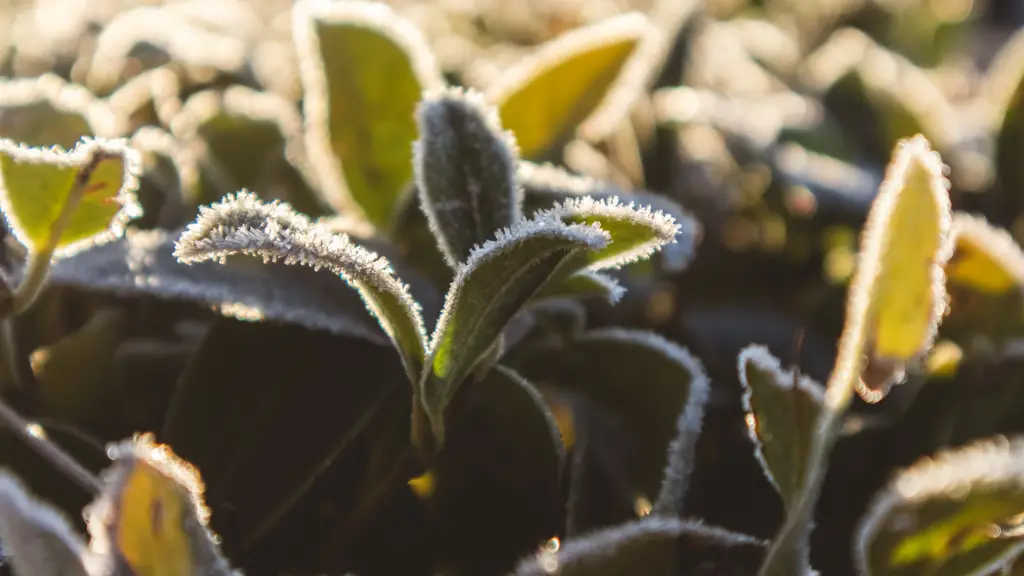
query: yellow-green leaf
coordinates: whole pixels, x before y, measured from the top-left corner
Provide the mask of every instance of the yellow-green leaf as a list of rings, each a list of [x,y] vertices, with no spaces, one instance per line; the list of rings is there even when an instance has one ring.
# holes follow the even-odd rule
[[[45,252],[52,249],[54,258],[65,257],[78,251],[120,237],[128,221],[142,214],[135,195],[138,184],[139,162],[135,151],[126,146],[124,141],[82,140],[69,154],[57,149],[28,148],[7,140],[0,140],[0,206],[17,239],[32,252]]]
[[[1010,235],[1005,230],[994,227],[983,218],[966,213],[958,212],[953,215],[953,228],[956,240],[955,249],[945,268],[949,282],[965,286],[984,293],[996,295],[1024,288],[1024,254]]]
[[[197,470],[174,454],[168,446],[155,444],[152,434],[146,434],[108,447],[108,454],[114,462],[103,474],[103,488],[96,500],[86,508],[85,514],[92,540],[91,551],[106,567],[127,565],[131,572],[140,576],[172,576],[191,574],[229,575],[233,572],[220,553],[211,531],[207,526],[209,512],[203,500],[204,487]]]
[[[538,158],[571,138],[578,126],[599,109],[619,80],[625,67],[644,38],[657,32],[641,13],[628,13],[591,26],[569,32],[550,42],[502,76],[502,80],[487,89],[488,98],[499,106],[502,125],[514,133],[523,159]]]
[[[385,226],[392,218],[399,195],[413,177],[412,144],[418,134],[414,113],[423,91],[444,85],[440,71],[424,39],[415,27],[399,17],[386,5],[374,2],[345,1],[332,3],[299,3],[295,5],[293,27],[304,93],[307,146],[316,175],[329,201],[337,211],[361,210],[376,226]]]
[[[860,572],[869,576],[927,574],[938,576],[986,575],[1008,563],[1024,549],[1024,542],[1019,535],[1020,514],[1024,507],[1024,439],[996,437],[922,460],[897,474],[880,493],[860,526],[855,542],[854,556]]]

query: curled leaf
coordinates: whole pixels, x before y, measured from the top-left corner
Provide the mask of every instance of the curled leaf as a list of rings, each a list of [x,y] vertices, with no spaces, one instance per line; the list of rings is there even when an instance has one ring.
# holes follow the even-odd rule
[[[1009,233],[988,223],[984,218],[961,212],[954,212],[952,222],[953,234],[955,238],[955,248],[945,267],[947,281],[951,284],[961,285],[986,294],[997,295],[1011,291],[1024,289],[1024,254]]]
[[[860,572],[870,575],[920,574],[925,572],[939,575],[987,574],[1005,565],[1024,550],[1024,543],[1018,534],[1021,511],[1024,507],[1024,439],[996,437],[926,458],[898,473],[880,493],[862,521],[855,540],[854,557]]]
[[[569,32],[548,43],[503,75],[501,80],[487,90],[488,99],[499,106],[502,124],[515,135],[524,158],[537,158],[563,144],[572,137],[577,127],[598,110],[620,78],[624,68],[643,39],[657,32],[642,14],[634,12],[618,16],[596,24]]]
[[[485,243],[496,231],[510,226],[521,219],[521,197],[516,180],[517,149],[514,138],[502,129],[495,111],[478,92],[455,88],[427,95],[417,109],[420,138],[414,145],[416,177],[422,208],[450,266],[454,268],[468,257],[473,247]]]
[[[235,574],[221,554],[213,534],[207,526],[209,513],[203,500],[204,486],[198,472],[191,465],[174,455],[168,446],[155,444],[150,433],[108,447],[108,454],[114,462],[102,475],[103,489],[95,501],[86,508],[85,515],[91,538],[90,551],[104,570],[128,570],[137,574],[204,574],[229,576]]]
[[[288,204],[279,202],[263,203],[254,194],[244,191],[234,195],[228,195],[219,203],[201,209],[197,221],[188,227],[177,242],[175,256],[183,263],[193,263],[211,260],[221,261],[234,253],[262,257],[265,262],[281,260],[287,265],[304,265],[316,269],[325,268],[340,276],[361,294],[368,309],[391,339],[399,353],[411,382],[417,382],[424,355],[424,328],[419,305],[412,297],[407,286],[394,276],[390,264],[386,259],[351,242],[348,236],[332,233],[322,225],[313,224],[307,217],[294,211]]]
[[[573,174],[552,164],[538,164],[524,161],[519,164],[517,176],[523,188],[524,210],[528,216],[551,208],[558,203],[588,197],[598,200],[607,200],[617,196],[621,201],[649,207],[653,211],[664,213],[673,219],[679,228],[674,242],[663,246],[661,260],[663,267],[669,272],[679,272],[686,268],[694,256],[702,234],[701,224],[675,202],[663,195],[645,191],[629,191],[620,189],[612,184]]]
[[[705,572],[717,574],[755,574],[765,553],[764,543],[751,537],[719,528],[672,518],[650,517],[622,525],[593,532],[583,537],[569,540],[552,550],[543,550],[534,558],[522,560],[513,573],[517,576],[541,576],[554,573],[566,576],[599,576],[632,573],[641,566],[646,574],[696,574]]]
[[[575,298],[589,296],[599,296],[611,304],[616,304],[626,291],[614,277],[599,272],[584,270],[573,275],[559,282],[547,285],[532,299],[533,303],[548,299],[566,297]]]
[[[755,448],[755,454],[766,476],[782,497],[787,507],[791,507],[803,491],[803,483],[806,476],[811,443],[823,402],[822,387],[810,378],[783,369],[778,359],[771,354],[766,347],[754,345],[743,349],[738,360],[739,379],[744,388],[743,398],[747,427]]]
[[[586,254],[585,269],[594,271],[617,268],[630,263],[646,259],[666,245],[674,242],[680,228],[672,216],[659,211],[652,211],[649,207],[635,208],[633,204],[620,204],[617,197],[599,200],[588,197],[565,200],[549,210],[540,212],[539,216],[580,224],[598,225],[610,234],[611,240],[604,249]]]
[[[84,249],[107,242],[121,235],[128,221],[142,214],[135,195],[138,185],[139,161],[136,152],[127,146],[123,140],[83,140],[70,152],[54,149],[31,148],[20,146],[9,140],[0,140],[0,206],[16,238],[32,252],[52,252],[53,257],[62,258]]]
[[[496,238],[475,249],[460,267],[446,297],[444,307],[430,342],[429,354],[419,386],[423,406],[438,448],[444,437],[444,413],[462,382],[490,348],[514,314],[552,277],[566,261],[586,251],[603,249],[609,236],[597,226],[575,224],[569,225],[549,219],[537,219],[522,222],[511,228],[498,231]]]
[[[22,482],[3,470],[0,474],[0,534],[5,560],[9,559],[16,574],[47,576],[89,576],[86,567],[87,550],[85,544],[60,512],[29,494]]]
[[[397,15],[384,3],[351,1],[333,2],[302,1],[293,8],[294,39],[299,57],[308,153],[314,170],[328,200],[337,211],[360,210],[377,226],[385,226],[391,219],[400,194],[413,176],[411,143],[417,138],[415,110],[423,91],[444,85],[441,74],[430,50],[417,28]]]

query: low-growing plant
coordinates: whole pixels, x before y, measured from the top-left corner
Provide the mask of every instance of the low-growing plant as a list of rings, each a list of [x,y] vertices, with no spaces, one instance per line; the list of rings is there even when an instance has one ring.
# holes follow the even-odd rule
[[[1018,135],[1022,65],[1006,52],[996,66],[1007,79],[989,78],[982,104],[1000,103],[980,136],[960,135],[952,105],[921,63],[930,53],[912,39],[883,40],[793,11],[787,29],[745,18],[714,20],[712,8],[659,2],[651,14],[627,12],[556,35],[487,82],[469,82],[471,71],[449,69],[424,33],[398,9],[377,2],[300,0],[269,19],[239,2],[179,3],[82,14],[90,47],[71,61],[55,39],[45,50],[24,37],[0,57],[12,70],[31,69],[45,53],[56,71],[0,81],[0,205],[6,225],[0,258],[0,569],[22,576],[285,574],[764,574],[1014,574],[1024,549],[1024,437],[975,422],[1011,409],[988,401],[972,418],[933,414],[936,380],[1011,361],[1024,327],[1024,256],[1011,233],[962,208],[963,191],[1016,182],[1006,149]],[[761,277],[800,269],[781,257],[738,257],[753,221],[760,242],[798,260],[791,234],[822,261],[813,270],[834,285],[789,295]],[[846,451],[856,439],[888,426],[928,447],[877,465]],[[673,141],[671,177],[710,194],[675,195],[643,188],[659,174],[640,142],[646,112],[650,139]],[[748,293],[781,309],[807,311],[792,360],[780,352],[778,321],[749,306]],[[708,66],[720,48],[742,72],[795,86],[768,95],[733,86]],[[826,366],[803,367],[826,321],[839,336]],[[276,49],[295,57],[292,83],[267,72]],[[886,12],[890,29],[905,32],[918,14],[905,6]],[[695,87],[660,80],[682,60]],[[835,491],[837,479],[874,495],[869,504]],[[782,504],[773,515],[742,504],[754,500]],[[760,472],[723,474],[742,461]],[[1012,387],[996,403],[1019,405]],[[732,516],[713,504],[726,493]],[[950,431],[969,420],[971,433]]]

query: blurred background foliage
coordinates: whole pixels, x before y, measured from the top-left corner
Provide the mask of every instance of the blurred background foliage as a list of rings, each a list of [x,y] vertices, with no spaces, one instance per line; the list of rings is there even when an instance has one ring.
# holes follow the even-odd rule
[[[371,518],[361,517],[359,503],[374,487],[362,485],[406,431],[408,408],[379,399],[404,383],[393,353],[382,341],[350,336],[373,322],[332,331],[331,309],[362,310],[354,294],[322,291],[310,270],[283,271],[266,290],[267,301],[301,285],[307,314],[327,330],[239,321],[248,311],[218,308],[241,283],[267,280],[240,261],[218,297],[206,301],[148,251],[195,217],[196,208],[244,186],[330,221],[390,257],[433,319],[447,284],[414,238],[388,245],[363,223],[333,214],[310,190],[305,166],[291,153],[302,130],[299,71],[291,35],[291,3],[284,0],[0,0],[0,75],[11,79],[0,94],[0,136],[38,145],[72,145],[81,135],[126,136],[145,153],[140,197],[145,207],[130,262],[103,262],[100,249],[89,271],[59,264],[51,288],[11,332],[0,391],[94,471],[103,465],[102,444],[144,430],[158,431],[207,478],[214,528],[224,536],[225,551],[251,574],[335,568],[366,574],[416,573],[439,548],[482,546],[491,557],[465,556],[474,568],[512,561],[521,551],[516,524],[533,513],[506,501],[494,509],[490,537],[515,549],[487,546],[475,530],[492,486],[475,484],[439,533],[425,532],[417,485],[393,498]],[[954,209],[975,212],[1024,241],[1024,3],[1006,0],[393,0],[388,3],[424,32],[449,82],[484,88],[535,47],[569,30],[637,9],[673,39],[627,121],[578,137],[546,159],[627,189],[645,189],[675,199],[703,223],[703,240],[691,265],[679,273],[661,261],[625,269],[619,280],[630,289],[618,305],[587,299],[585,312],[567,306],[555,326],[531,326],[552,338],[569,338],[585,313],[587,326],[650,328],[687,347],[704,362],[713,385],[687,505],[706,522],[767,539],[775,533],[783,508],[752,455],[739,399],[735,356],[744,345],[758,343],[820,382],[830,373],[861,224],[897,140],[923,132],[950,167]],[[813,565],[824,574],[851,574],[850,543],[855,522],[892,471],[936,450],[999,433],[1024,432],[1024,287],[1018,281],[958,283],[954,276],[949,287],[953,305],[928,366],[878,406],[858,403],[833,454],[813,536]],[[565,436],[587,441],[610,484],[592,489],[615,491],[614,470],[630,450],[603,412],[565,395],[553,405],[578,417],[560,419]],[[0,431],[0,462],[14,464],[42,496],[74,512],[89,499],[75,485],[52,472],[7,432]],[[276,485],[289,485],[289,468],[321,460],[333,453],[309,490],[271,525],[253,525]],[[470,473],[495,484],[507,480],[507,466],[533,467],[529,454],[484,454],[472,437],[454,444],[482,462],[489,455],[507,460]],[[591,527],[615,523],[645,511],[643,499],[615,494],[587,520]],[[208,414],[191,415],[187,432],[175,427],[175,407],[193,394],[207,395]],[[340,431],[371,409],[394,412],[336,449]],[[172,299],[135,294],[131,272],[142,267],[155,287],[165,281]],[[3,244],[7,261],[19,255],[16,243]],[[564,519],[544,518],[551,531]]]

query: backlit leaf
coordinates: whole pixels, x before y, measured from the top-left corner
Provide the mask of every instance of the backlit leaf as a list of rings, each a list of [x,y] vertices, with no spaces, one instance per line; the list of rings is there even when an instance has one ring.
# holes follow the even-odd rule
[[[616,197],[622,202],[649,207],[652,211],[664,213],[674,220],[678,228],[676,241],[663,246],[660,262],[666,271],[679,272],[686,268],[694,257],[702,235],[702,227],[696,219],[675,202],[663,195],[645,191],[627,191],[609,183],[573,174],[552,164],[538,164],[524,161],[519,163],[518,178],[523,189],[524,201],[524,213],[529,217],[540,211],[550,209],[557,204],[589,196],[595,200],[609,200]]]
[[[487,98],[499,106],[502,125],[516,136],[523,157],[533,159],[543,155],[570,139],[579,125],[598,109],[615,86],[624,68],[645,36],[657,33],[644,16],[638,13],[627,13],[590,26],[569,32],[542,46],[533,54],[502,75],[500,82],[488,88]]]
[[[412,142],[418,137],[414,112],[424,90],[440,87],[443,81],[437,65],[420,32],[383,3],[346,1],[329,3],[310,1],[296,3],[294,8],[293,31],[300,62],[308,152],[319,182],[332,205],[338,212],[359,208],[374,225],[384,227],[391,220],[399,195],[413,177]]]
[[[897,474],[879,494],[861,524],[855,540],[854,557],[861,572],[870,575],[932,574],[947,575],[987,574],[1016,557],[1024,548],[1024,541],[1016,534],[1024,504],[1024,439],[996,437],[923,459]]]
[[[34,78],[0,79],[0,137],[34,147],[45,147],[60,146],[65,149],[70,149],[83,137],[111,137],[118,128],[114,112],[101,101],[97,99],[84,87],[67,83],[60,77],[50,73]]]
[[[83,249],[107,242],[121,235],[127,222],[141,214],[135,195],[138,184],[138,154],[125,145],[124,141],[83,140],[69,153],[56,149],[27,148],[6,140],[0,140],[0,205],[17,239],[31,251],[38,252],[55,245],[54,257],[62,258]],[[58,223],[67,206],[71,211],[59,227]],[[53,238],[56,226],[59,237]]]
[[[235,575],[219,551],[213,535],[207,526],[209,512],[203,500],[204,486],[197,471],[189,464],[175,456],[168,446],[155,444],[150,433],[108,447],[108,454],[114,462],[102,475],[103,490],[94,502],[87,507],[85,513],[91,537],[90,551],[105,569],[128,570],[132,573],[154,576],[169,576],[179,574]]]

